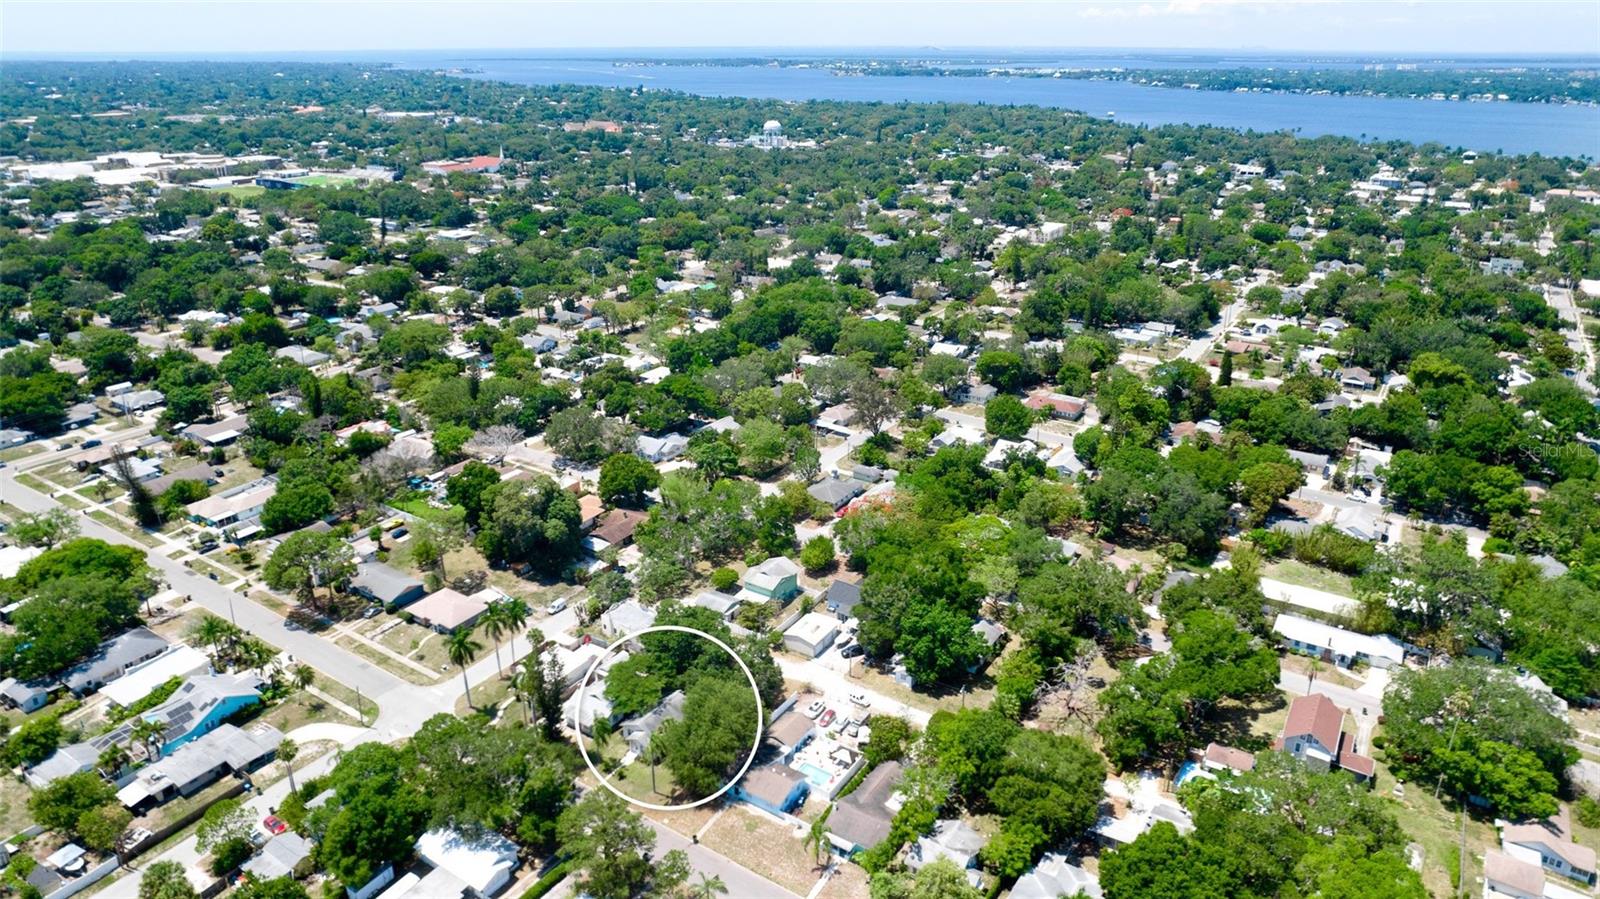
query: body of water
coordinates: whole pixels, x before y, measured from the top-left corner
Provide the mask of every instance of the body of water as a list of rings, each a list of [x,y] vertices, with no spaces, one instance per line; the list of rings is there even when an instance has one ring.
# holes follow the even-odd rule
[[[1026,104],[1068,109],[1142,125],[1195,124],[1261,131],[1292,131],[1305,137],[1330,134],[1358,138],[1428,142],[1481,151],[1600,158],[1600,107],[1499,102],[1491,103],[1275,93],[1237,93],[1156,87],[1122,82],[1023,77],[839,76],[818,68],[694,65],[635,66],[598,58],[496,57],[485,56],[425,57],[395,60],[402,68],[471,70],[467,77],[531,85],[568,84],[672,90],[707,96],[732,96],[794,101],[812,100]],[[1138,63],[1131,57],[1118,62],[1131,68]]]

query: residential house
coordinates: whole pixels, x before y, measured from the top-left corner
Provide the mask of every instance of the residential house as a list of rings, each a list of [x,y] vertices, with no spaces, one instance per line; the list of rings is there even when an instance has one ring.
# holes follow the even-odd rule
[[[146,410],[162,405],[165,399],[162,391],[151,389],[131,390],[108,397],[110,404],[123,414],[129,414]]]
[[[835,578],[829,585],[824,595],[827,611],[837,616],[840,621],[848,620],[854,613],[854,609],[861,602],[861,593],[859,584]]]
[[[1027,407],[1036,411],[1048,411],[1051,417],[1077,421],[1084,413],[1088,403],[1083,399],[1063,394],[1046,391],[1036,391],[1028,396],[1024,403]]]
[[[687,449],[687,439],[680,434],[671,433],[659,438],[641,434],[637,439],[636,448],[638,455],[650,462],[659,463],[675,459]]]
[[[190,677],[164,702],[142,713],[140,719],[161,724],[162,732],[153,745],[157,759],[171,755],[189,743],[217,730],[233,714],[260,701],[261,680],[257,677],[226,674],[209,674]],[[83,742],[64,747],[27,772],[27,780],[38,789],[61,777],[92,769],[102,752],[113,745],[131,745],[134,721],[126,721],[113,729]]]
[[[812,498],[829,505],[836,512],[865,491],[866,487],[862,482],[854,478],[844,478],[833,476],[808,486],[807,491]]]
[[[813,739],[818,732],[816,722],[795,710],[802,700],[798,697],[793,705],[775,718],[765,729],[765,742],[777,750],[780,759],[786,762],[800,749]],[[812,701],[808,696],[804,701]]]
[[[752,768],[729,792],[733,800],[746,802],[773,814],[785,815],[804,803],[809,793],[809,781],[798,771],[779,762]]]
[[[1277,616],[1272,629],[1283,637],[1283,644],[1292,651],[1322,659],[1342,668],[1348,668],[1357,663],[1385,669],[1397,667],[1403,663],[1405,655],[1404,644],[1390,635],[1368,635],[1350,631],[1291,613],[1283,613]]]
[[[699,593],[687,601],[686,605],[707,609],[713,612],[725,621],[731,621],[737,613],[738,607],[745,601],[739,597],[717,591],[707,590]]]
[[[426,596],[424,583],[419,579],[381,562],[363,562],[358,564],[355,576],[351,580],[350,587],[352,591],[387,607],[404,607]]]
[[[1103,894],[1097,877],[1059,853],[1048,853],[1029,871],[1016,881],[1010,892],[1011,899],[1058,899],[1062,897],[1086,896],[1090,899],[1101,899]]]
[[[780,603],[801,592],[798,583],[799,568],[795,563],[783,556],[775,556],[748,570],[743,578],[743,590]]]
[[[125,674],[104,684],[98,692],[113,705],[126,708],[141,700],[173,678],[185,680],[193,676],[211,673],[211,660],[204,652],[182,643],[170,646],[165,652],[128,670]]]
[[[499,591],[489,588],[469,596],[446,586],[416,602],[407,610],[414,618],[441,633],[451,633],[462,627],[471,628],[488,609],[489,602],[500,599]]]
[[[839,631],[839,619],[835,616],[822,613],[812,612],[802,616],[784,632],[783,643],[786,648],[807,658],[814,658],[822,654],[834,643]]]
[[[1501,830],[1501,850],[1512,858],[1530,865],[1539,865],[1544,870],[1578,882],[1586,886],[1593,886],[1596,881],[1596,852],[1592,847],[1574,842],[1568,808],[1563,805],[1556,815],[1543,821],[1521,824],[1505,824]]]
[[[1315,693],[1292,700],[1282,735],[1273,744],[1273,748],[1286,751],[1316,770],[1346,770],[1361,781],[1371,781],[1375,768],[1373,759],[1355,752],[1354,737],[1342,729],[1344,712],[1325,695]]]
[[[312,865],[311,856],[314,847],[310,841],[293,832],[286,832],[269,840],[256,855],[241,865],[241,872],[262,881],[267,881],[285,877],[297,878],[308,874]]]
[[[0,681],[0,704],[25,713],[30,713],[45,706],[49,702],[50,692],[43,682],[22,682],[15,678],[8,677]]]
[[[1357,390],[1374,390],[1377,385],[1377,379],[1370,371],[1362,367],[1347,367],[1341,369],[1339,373],[1339,382],[1341,386]]]
[[[67,671],[63,678],[63,684],[76,695],[81,697],[97,690],[108,682],[121,676],[134,667],[165,652],[169,645],[168,641],[144,627],[136,627],[101,643],[93,655]]]
[[[629,599],[603,612],[600,617],[601,628],[610,636],[617,637],[639,631],[654,625],[656,618],[656,612],[654,608],[645,607],[635,600]]]
[[[475,896],[488,897],[499,893],[511,883],[520,864],[517,845],[490,829],[469,836],[453,829],[435,829],[424,833],[415,844],[418,856],[436,869],[445,871],[466,885]]]
[[[1522,861],[1498,850],[1491,850],[1485,854],[1483,872],[1483,899],[1589,899],[1589,893],[1569,888],[1556,881],[1548,880],[1539,864]]]
[[[645,753],[653,736],[667,720],[683,720],[685,696],[682,690],[677,690],[666,696],[655,708],[644,714],[623,722],[621,726],[621,732],[625,741],[634,753],[641,755]]]
[[[924,866],[940,859],[947,859],[967,873],[969,881],[976,887],[982,881],[975,869],[979,852],[987,842],[985,838],[966,823],[957,819],[945,819],[936,821],[933,832],[918,838],[912,845],[906,857],[907,867],[916,872]]]
[[[271,476],[246,483],[186,505],[186,513],[192,521],[211,528],[223,528],[258,517],[265,504],[276,492],[276,479]]]
[[[895,791],[904,774],[902,764],[897,761],[886,761],[874,768],[862,781],[856,790],[837,802],[827,820],[828,838],[837,850],[847,856],[880,844],[889,834],[893,818],[899,807]]]
[[[208,446],[225,446],[233,442],[245,433],[248,428],[248,416],[240,414],[228,417],[213,423],[192,424],[181,432],[183,436]]]
[[[1215,772],[1226,770],[1236,775],[1252,770],[1256,762],[1255,757],[1251,752],[1212,742],[1207,745],[1201,761],[1202,767],[1207,770]]]
[[[285,735],[269,725],[259,725],[247,731],[230,724],[222,724],[215,729],[139,770],[132,780],[118,790],[117,799],[126,807],[137,814],[142,814],[175,798],[191,796],[223,776],[245,774],[272,760]]]
[[[846,403],[842,403],[823,409],[816,419],[819,425],[836,429],[846,429],[856,421],[857,413],[854,407]]]
[[[648,519],[648,514],[644,512],[618,508],[607,512],[599,521],[590,534],[611,546],[625,546],[632,542],[635,531],[642,522]]]
[[[328,354],[298,345],[290,345],[279,348],[275,353],[277,357],[287,359],[309,368],[314,368],[326,362],[331,358]]]

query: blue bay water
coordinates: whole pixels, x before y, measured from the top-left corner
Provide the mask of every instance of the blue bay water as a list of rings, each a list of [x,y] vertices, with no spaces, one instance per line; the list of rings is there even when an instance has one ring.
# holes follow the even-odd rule
[[[400,67],[422,69],[461,69],[466,77],[532,85],[571,84],[672,90],[707,96],[766,98],[787,101],[813,100],[1027,104],[1075,110],[1098,117],[1114,112],[1116,120],[1144,125],[1191,124],[1260,131],[1291,131],[1303,136],[1338,135],[1356,138],[1428,142],[1481,151],[1600,158],[1600,107],[1500,102],[1494,103],[1276,93],[1238,93],[1177,89],[1108,81],[1016,77],[838,76],[817,68],[695,65],[630,66],[603,59],[456,57],[396,59]]]

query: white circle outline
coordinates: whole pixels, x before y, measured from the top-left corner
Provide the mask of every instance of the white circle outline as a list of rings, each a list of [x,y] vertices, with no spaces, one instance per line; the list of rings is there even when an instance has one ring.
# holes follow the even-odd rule
[[[572,723],[578,747],[588,769],[606,789],[627,802],[647,809],[667,812],[693,809],[719,798],[744,777],[757,755],[764,732],[764,709],[758,686],[748,665],[733,649],[719,639],[701,630],[681,625],[653,625],[624,635],[612,642],[603,654],[592,663],[579,687],[578,701]],[[691,803],[680,805],[664,805],[647,802],[626,794],[613,785],[596,767],[587,752],[585,739],[580,726],[588,687],[600,665],[623,645],[646,634],[662,632],[681,632],[701,637],[713,643],[733,658],[748,680],[756,702],[756,731],[752,747],[739,771],[716,792]]]

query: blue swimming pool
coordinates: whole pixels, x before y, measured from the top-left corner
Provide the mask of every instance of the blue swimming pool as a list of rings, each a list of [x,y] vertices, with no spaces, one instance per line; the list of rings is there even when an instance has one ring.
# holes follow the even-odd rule
[[[1181,766],[1178,772],[1174,785],[1175,787],[1180,786],[1187,780],[1199,771],[1199,767],[1194,761],[1185,761]]]
[[[797,767],[812,785],[819,789],[825,787],[830,779],[829,772],[811,763],[803,763]]]

